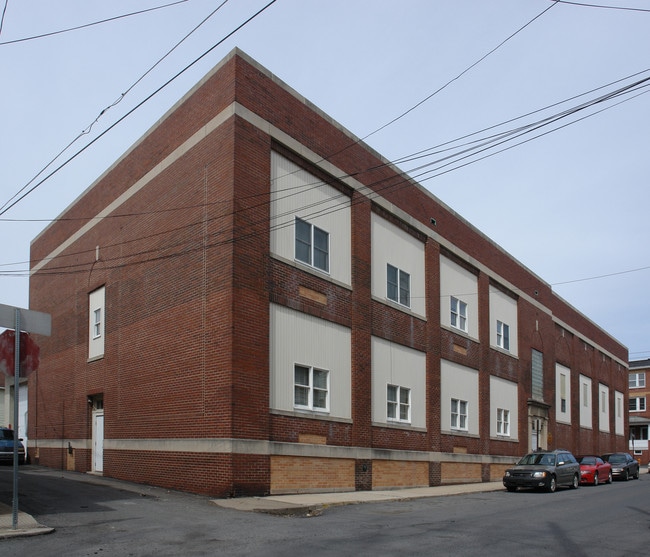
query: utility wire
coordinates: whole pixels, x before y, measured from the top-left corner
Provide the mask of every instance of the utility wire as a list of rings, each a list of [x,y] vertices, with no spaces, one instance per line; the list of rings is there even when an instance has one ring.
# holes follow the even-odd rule
[[[2,30],[3,28],[4,22],[9,0],[5,0],[5,2],[0,20],[0,35],[2,34]]]
[[[171,3],[131,13],[121,15],[98,21],[77,26],[65,29],[28,37],[21,38],[3,42],[0,42],[0,46],[33,40],[48,37],[98,25],[141,14],[177,5],[189,1],[187,0],[178,0],[178,1]]]
[[[229,1],[225,0],[179,41],[165,54],[130,86],[110,105],[102,110],[92,123],[83,130],[69,143],[42,169],[31,179],[25,185],[0,207],[0,215],[5,213],[3,210],[27,188],[76,142],[82,137],[90,133],[93,127],[106,112],[122,101],[129,92],[133,89],[166,58],[173,52]],[[11,208],[12,205],[6,209]]]
[[[646,9],[638,8],[617,6],[607,5],[603,5],[586,3],[570,1],[566,0],[549,0],[557,4],[564,4],[585,7],[604,9],[619,10],[629,11],[646,12],[650,12],[650,9]]]

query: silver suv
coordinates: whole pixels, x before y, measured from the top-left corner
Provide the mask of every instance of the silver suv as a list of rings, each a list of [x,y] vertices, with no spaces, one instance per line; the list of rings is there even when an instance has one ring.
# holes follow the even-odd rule
[[[508,491],[513,492],[519,487],[532,488],[542,488],[550,492],[554,492],[558,486],[568,486],[574,489],[579,488],[580,476],[580,466],[576,459],[569,451],[564,450],[544,451],[540,450],[523,456],[514,467],[507,470],[503,478],[503,483]]]

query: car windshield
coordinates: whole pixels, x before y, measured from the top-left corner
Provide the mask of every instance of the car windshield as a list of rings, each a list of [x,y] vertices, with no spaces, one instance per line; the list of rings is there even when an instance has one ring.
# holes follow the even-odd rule
[[[585,456],[587,457],[583,457],[579,460],[580,464],[591,465],[595,465],[596,463],[596,458],[591,456]]]
[[[14,434],[13,430],[6,429],[2,429],[1,431],[0,429],[0,439],[7,440],[13,440],[14,438]]]
[[[544,453],[532,453],[523,457],[518,463],[520,465],[538,465],[555,466],[555,462],[556,458],[554,454]]]
[[[607,460],[611,463],[624,463],[626,458],[622,455],[611,455]]]

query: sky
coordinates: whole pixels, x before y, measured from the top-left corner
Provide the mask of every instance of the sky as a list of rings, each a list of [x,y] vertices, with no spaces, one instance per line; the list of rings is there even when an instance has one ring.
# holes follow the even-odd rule
[[[525,0],[116,0],[107,3],[80,0],[0,0],[0,189],[0,303],[29,309],[29,248],[31,240],[82,193],[232,49],[238,47],[410,176],[550,285],[558,295],[629,348],[631,360],[650,358],[650,253],[646,217],[650,205],[649,166],[650,81],[650,3],[644,0],[594,0],[590,3]],[[622,94],[595,104],[597,98],[617,91]]]

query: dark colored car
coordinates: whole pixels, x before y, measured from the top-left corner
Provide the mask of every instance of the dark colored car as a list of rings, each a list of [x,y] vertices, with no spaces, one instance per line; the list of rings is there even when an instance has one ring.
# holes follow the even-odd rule
[[[611,464],[613,477],[617,479],[621,479],[626,481],[632,478],[639,479],[639,464],[629,453],[612,453],[602,455],[602,459]]]
[[[14,444],[14,431],[11,429],[2,427],[4,428],[0,428],[0,462],[13,462]],[[25,461],[25,449],[21,441],[23,440],[18,440],[18,456],[19,464],[23,464]]]
[[[600,483],[611,483],[613,478],[612,471],[612,467],[610,463],[606,462],[598,456],[589,455],[579,457],[578,461],[580,465],[581,474],[580,483],[586,483],[596,485]]]
[[[506,470],[503,480],[503,484],[509,492],[515,492],[519,487],[526,488],[542,488],[550,492],[554,492],[558,486],[567,486],[577,490],[580,480],[580,466],[576,459],[569,451],[564,450],[544,451],[540,450],[533,453],[528,454],[521,458],[515,467]]]

